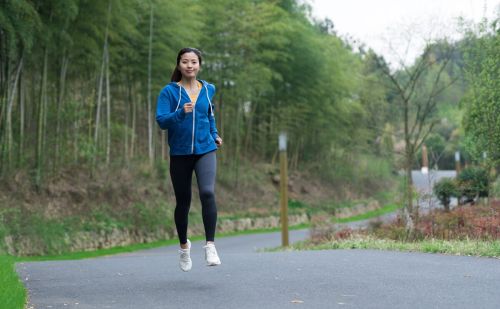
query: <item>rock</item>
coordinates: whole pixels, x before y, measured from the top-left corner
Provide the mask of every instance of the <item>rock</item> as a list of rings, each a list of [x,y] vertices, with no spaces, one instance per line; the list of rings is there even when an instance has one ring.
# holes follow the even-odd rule
[[[278,174],[274,174],[276,175],[273,175],[271,179],[273,180],[271,181],[275,184],[279,184],[280,182],[280,175]]]

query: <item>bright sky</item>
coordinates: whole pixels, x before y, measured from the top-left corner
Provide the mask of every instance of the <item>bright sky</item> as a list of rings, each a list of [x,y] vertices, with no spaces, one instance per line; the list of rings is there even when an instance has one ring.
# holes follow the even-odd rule
[[[405,59],[407,64],[412,62],[422,49],[424,37],[441,37],[447,35],[457,39],[457,18],[461,16],[468,20],[479,21],[484,17],[491,19],[499,14],[500,6],[500,0],[302,0],[312,5],[314,16],[321,19],[327,17],[332,20],[337,33],[342,37],[349,36],[358,41],[362,42],[384,56],[395,66],[399,59]],[[411,42],[408,47],[407,40],[408,36],[412,36]],[[403,31],[407,33],[405,38],[400,35]],[[394,56],[395,52],[400,56]],[[405,53],[408,57],[402,57]]]

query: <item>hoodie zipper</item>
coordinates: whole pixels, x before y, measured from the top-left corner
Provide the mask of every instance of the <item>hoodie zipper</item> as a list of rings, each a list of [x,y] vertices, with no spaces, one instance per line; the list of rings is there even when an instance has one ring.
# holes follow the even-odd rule
[[[193,110],[193,117],[192,134],[192,141],[191,154],[194,154],[194,148],[195,130],[195,111],[197,104],[197,102],[200,96],[201,92],[202,88],[203,90],[203,85],[200,89],[200,93],[199,93],[194,105]],[[187,91],[185,88],[184,90],[186,93],[187,95]],[[184,88],[183,86],[179,85],[179,87]],[[189,95],[188,96],[189,98]]]
[[[195,129],[195,111],[197,103],[197,99],[196,101],[193,108],[193,120],[192,137],[192,154],[194,154],[194,145]]]

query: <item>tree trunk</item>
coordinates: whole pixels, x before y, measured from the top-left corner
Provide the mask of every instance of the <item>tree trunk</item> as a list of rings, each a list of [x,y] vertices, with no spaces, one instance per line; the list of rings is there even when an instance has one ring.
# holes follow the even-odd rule
[[[6,40],[4,35],[0,35],[0,101],[1,105],[0,114],[0,130],[4,119],[4,115],[6,108],[7,102],[9,94],[9,82],[10,70],[9,66],[10,62],[9,55],[9,50],[7,45]]]
[[[148,101],[147,105],[148,111],[147,110],[148,120],[148,143],[149,157],[150,165],[153,165],[154,158],[153,145],[153,138],[152,117],[151,88],[151,75],[152,53],[153,26],[154,17],[153,10],[153,5],[151,1],[150,6],[150,30],[149,40],[148,63]]]
[[[125,123],[124,144],[124,157],[126,166],[128,166],[129,162],[129,131],[130,125],[129,127],[130,116],[131,110],[130,112],[132,99],[131,96],[131,86],[130,77],[127,73],[126,80],[126,85],[127,97],[126,101],[127,105],[125,109]]]
[[[254,116],[257,108],[257,104],[255,103],[254,103],[249,113],[247,121],[247,127],[245,135],[244,149],[244,153],[248,155],[250,147],[251,146],[251,142],[253,139],[252,137],[254,133],[253,130],[254,120]]]
[[[413,199],[413,193],[412,170],[412,159],[407,152],[406,165],[406,175],[405,179],[406,189],[406,204],[404,208],[404,216],[406,229],[407,233],[407,237],[411,239],[413,237],[415,224],[414,220]]]
[[[11,168],[12,160],[13,135],[12,132],[12,110],[14,101],[18,86],[17,87],[18,82],[22,69],[24,60],[24,56],[21,56],[21,59],[19,61],[14,79],[12,86],[8,85],[11,90],[8,91],[9,95],[7,98],[6,121],[5,122],[5,140],[6,142],[4,146],[4,166],[7,169]]]
[[[110,89],[109,66],[109,49],[107,45],[106,48],[106,55],[105,59],[106,65],[106,165],[109,166],[110,160],[111,138],[111,102]]]
[[[224,131],[224,120],[225,118],[223,114],[223,97],[224,91],[221,91],[219,97],[219,102],[217,110],[218,111],[217,116],[217,122],[219,126],[220,130],[217,132],[219,132],[219,136],[223,138],[223,140],[225,136]],[[218,157],[218,161],[219,159],[222,165],[225,160],[224,151],[222,151]]]
[[[236,108],[237,108],[236,115],[236,127],[234,131],[236,136],[235,137],[235,155],[233,161],[233,167],[235,172],[235,176],[234,187],[238,189],[239,183],[239,174],[240,168],[239,164],[240,156],[240,151],[241,147],[240,143],[240,130],[241,116],[241,112],[242,108],[237,103]]]
[[[138,100],[133,94],[132,101],[132,130],[130,146],[130,158],[133,158],[135,153],[136,133],[136,117],[137,110],[136,112],[137,107],[136,100],[137,102],[140,98],[140,96]]]
[[[26,93],[25,88],[25,84],[23,81],[24,79],[21,75],[20,81],[20,85],[19,89],[20,93],[19,104],[20,108],[20,112],[19,137],[19,145],[18,166],[23,169],[24,161],[24,143],[25,111],[25,97]]]
[[[44,139],[45,131],[46,115],[47,93],[47,82],[48,60],[48,49],[46,46],[44,54],[44,60],[42,76],[42,83],[40,91],[40,102],[38,112],[37,144],[36,175],[35,179],[37,188],[40,188],[43,172],[44,154],[43,156],[44,148]]]
[[[62,103],[64,99],[65,89],[66,76],[67,68],[69,60],[65,51],[63,53],[61,68],[59,84],[59,93],[57,101],[56,131],[55,152],[55,166],[58,166],[60,160],[60,156],[61,122],[61,113]]]
[[[96,159],[98,146],[98,141],[99,131],[101,107],[103,80],[104,71],[105,65],[105,61],[103,59],[99,79],[99,83],[96,112],[94,134],[94,159],[93,159],[95,164],[96,163]],[[106,57],[105,56],[105,51],[104,50],[103,57],[103,58]]]
[[[161,160],[167,159],[166,158],[167,154],[166,153],[166,135],[165,130],[161,130]]]
[[[111,12],[111,1],[109,1],[108,10],[108,18],[105,33],[104,44],[103,49],[101,69],[99,79],[98,93],[96,113],[96,117],[94,135],[94,156],[93,160],[95,165],[97,156],[98,142],[99,131],[100,119],[100,111],[101,107],[102,95],[103,82],[105,66],[108,41],[108,36]]]

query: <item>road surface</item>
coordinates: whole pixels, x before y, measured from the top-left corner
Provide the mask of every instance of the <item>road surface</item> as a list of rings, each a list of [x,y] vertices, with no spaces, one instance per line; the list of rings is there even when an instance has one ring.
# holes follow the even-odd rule
[[[193,270],[185,273],[178,268],[177,248],[173,246],[105,257],[81,260],[19,263],[17,269],[29,292],[31,308],[77,308],[81,309],[100,308],[141,309],[170,308],[401,308],[500,308],[500,263],[499,259],[369,250],[331,250],[291,252],[257,252],[258,248],[279,246],[280,242],[280,233],[269,233],[216,239],[222,265],[215,267],[204,267],[202,243],[193,241]],[[291,231],[291,242],[307,238],[307,230]]]

